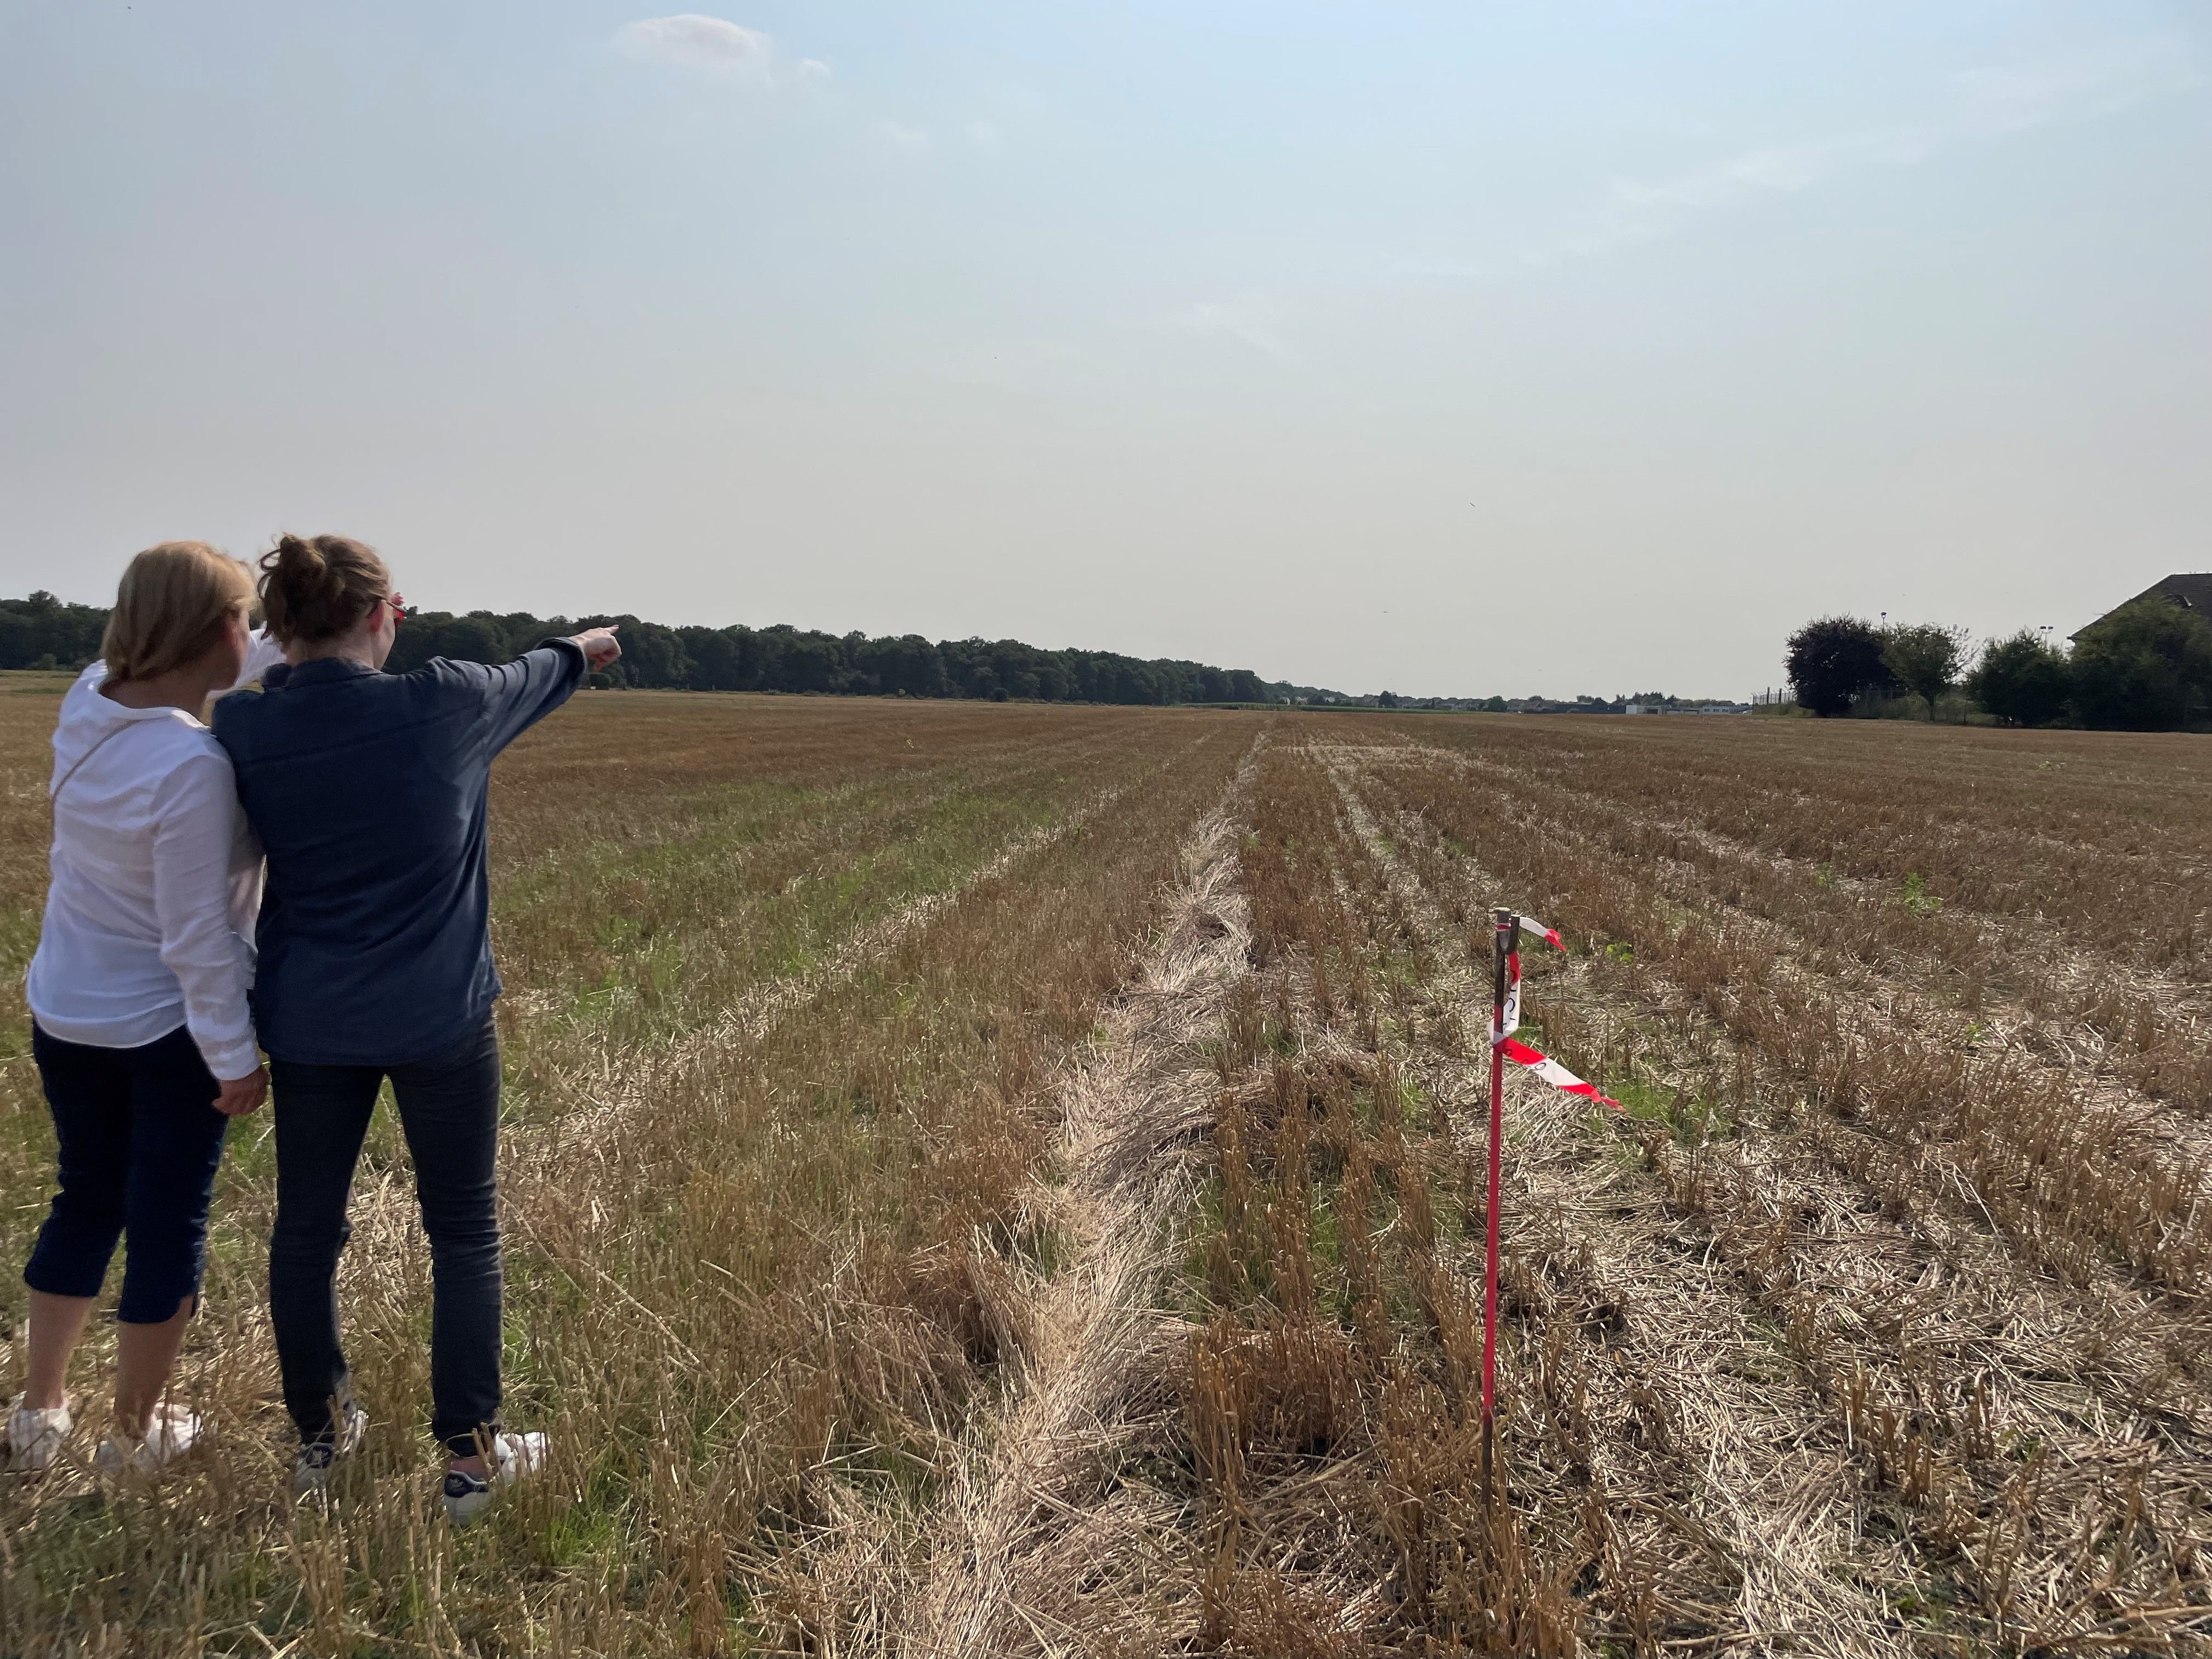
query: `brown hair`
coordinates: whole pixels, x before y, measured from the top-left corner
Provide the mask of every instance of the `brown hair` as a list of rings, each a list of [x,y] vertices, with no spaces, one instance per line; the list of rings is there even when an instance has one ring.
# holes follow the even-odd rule
[[[322,535],[304,538],[287,534],[279,537],[275,549],[261,559],[260,595],[270,633],[282,644],[316,644],[346,635],[391,593],[389,574],[380,557],[367,545],[343,537]]]
[[[161,544],[135,555],[120,580],[116,604],[106,627],[100,651],[111,684],[148,680],[195,661],[218,643],[229,620],[251,610],[254,599],[253,578],[246,566],[204,542],[185,541]]]

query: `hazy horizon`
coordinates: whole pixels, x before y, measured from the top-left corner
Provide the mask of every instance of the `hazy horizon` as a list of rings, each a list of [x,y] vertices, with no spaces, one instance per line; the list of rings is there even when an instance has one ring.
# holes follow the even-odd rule
[[[152,540],[198,536],[251,555],[281,528],[362,537],[418,605],[1020,640],[1249,668],[1271,679],[1404,695],[1747,694],[1778,683],[1783,635],[1817,613],[2067,633],[2172,571],[2212,568],[2212,13],[2178,5],[1529,9],[762,5],[675,16],[609,4],[392,4],[348,14],[136,0],[119,6],[1,5],[0,590],[106,603],[124,559]]]

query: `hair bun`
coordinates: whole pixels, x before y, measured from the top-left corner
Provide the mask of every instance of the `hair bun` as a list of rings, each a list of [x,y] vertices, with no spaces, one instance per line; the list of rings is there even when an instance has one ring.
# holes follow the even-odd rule
[[[328,573],[329,566],[320,550],[309,542],[288,532],[279,537],[276,550],[276,563],[288,580],[302,580],[319,586]]]
[[[388,574],[374,551],[350,538],[326,535],[304,538],[288,532],[277,536],[275,547],[262,561],[261,598],[271,630],[283,642],[314,642],[336,637],[353,628],[389,590]]]

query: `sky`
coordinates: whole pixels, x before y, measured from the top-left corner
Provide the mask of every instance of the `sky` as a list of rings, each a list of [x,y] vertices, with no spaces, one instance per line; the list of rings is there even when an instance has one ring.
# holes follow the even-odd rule
[[[382,550],[410,605],[995,638],[1194,659],[1340,690],[1421,695],[1746,695],[1778,683],[1786,634],[1828,613],[2063,635],[2166,574],[2212,564],[2212,4],[1853,4],[754,3],[692,15],[590,2],[0,0],[0,591],[106,603],[130,553],[156,540],[198,537],[251,556],[281,530],[349,533]]]

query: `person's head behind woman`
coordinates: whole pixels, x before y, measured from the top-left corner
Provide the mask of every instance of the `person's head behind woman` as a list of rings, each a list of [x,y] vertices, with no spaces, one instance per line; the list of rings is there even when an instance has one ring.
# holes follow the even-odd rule
[[[212,653],[222,653],[229,672],[219,673],[220,662],[208,671],[216,680],[234,678],[245,660],[248,640],[246,621],[256,595],[248,568],[204,542],[181,541],[159,544],[136,555],[123,574],[100,647],[110,687],[146,683],[203,664]]]
[[[261,561],[260,597],[270,632],[294,658],[335,653],[341,647],[352,647],[348,654],[368,654],[374,666],[380,666],[393,641],[390,614],[396,602],[386,567],[374,550],[351,538],[328,534],[305,538],[285,534]]]

